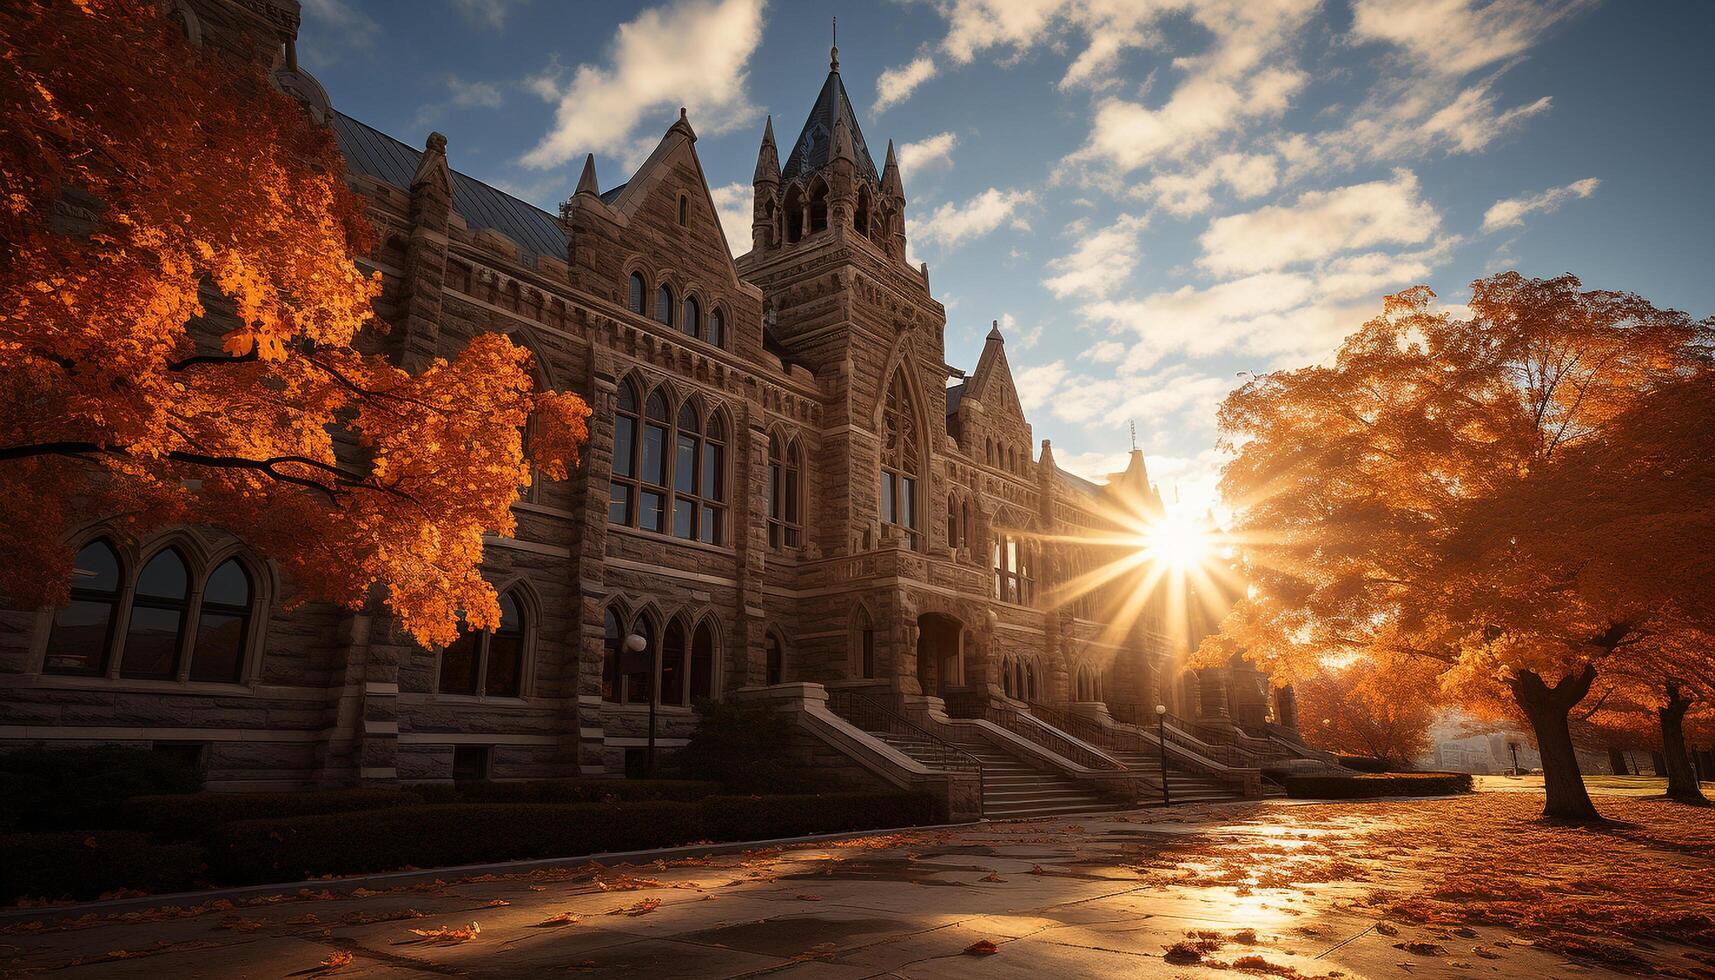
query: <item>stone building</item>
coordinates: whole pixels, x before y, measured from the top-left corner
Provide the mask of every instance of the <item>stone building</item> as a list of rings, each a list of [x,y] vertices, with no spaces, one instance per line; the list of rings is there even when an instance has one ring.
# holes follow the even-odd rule
[[[287,584],[230,529],[188,527],[134,541],[100,525],[82,530],[71,606],[7,612],[0,638],[0,743],[123,741],[196,757],[214,786],[238,789],[637,772],[651,740],[668,751],[692,733],[702,698],[741,698],[797,715],[804,743],[786,747],[860,784],[918,785],[946,795],[952,812],[987,812],[1036,812],[1161,793],[1259,793],[1261,764],[1297,753],[1289,703],[1253,672],[1179,670],[1191,631],[1170,628],[1162,598],[1136,595],[1136,571],[1078,595],[1125,548],[1101,539],[1135,531],[1162,512],[1139,452],[1103,486],[1062,471],[1023,413],[998,328],[968,374],[945,362],[945,309],[932,295],[927,267],[907,263],[908,204],[891,141],[877,163],[841,81],[837,55],[783,164],[770,119],[757,158],[751,247],[733,259],[683,111],[629,180],[602,187],[592,159],[557,216],[452,169],[447,139],[430,133],[420,150],[340,113],[295,62],[296,6],[289,0],[183,0],[175,11],[199,42],[236,30],[280,47],[279,83],[335,134],[380,238],[365,264],[385,277],[378,313],[393,329],[375,341],[408,368],[457,352],[479,331],[501,331],[532,351],[541,382],[580,393],[593,407],[589,446],[571,480],[533,485],[516,504],[517,535],[489,540],[483,570],[503,596],[503,625],[435,651],[414,645],[384,613],[311,604],[283,612]],[[1155,704],[1169,705],[1168,746],[1156,742]]]

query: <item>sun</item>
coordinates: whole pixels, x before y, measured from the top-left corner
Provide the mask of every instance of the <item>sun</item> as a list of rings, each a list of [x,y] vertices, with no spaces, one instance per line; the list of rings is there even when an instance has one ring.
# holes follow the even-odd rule
[[[1144,551],[1151,560],[1178,571],[1186,571],[1204,566],[1212,556],[1214,548],[1211,536],[1205,524],[1182,512],[1169,512],[1147,527],[1144,536]]]

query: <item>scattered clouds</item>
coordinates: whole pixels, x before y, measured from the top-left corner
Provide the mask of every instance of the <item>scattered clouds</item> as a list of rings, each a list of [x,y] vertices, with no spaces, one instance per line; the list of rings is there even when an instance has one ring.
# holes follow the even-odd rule
[[[419,127],[430,124],[443,117],[452,109],[483,108],[497,108],[503,103],[503,95],[499,85],[492,82],[479,81],[467,82],[450,73],[446,78],[448,97],[440,101],[424,105],[417,114],[416,123]]]
[[[1412,172],[1400,168],[1387,180],[1300,194],[1292,205],[1274,205],[1214,220],[1199,240],[1204,252],[1197,265],[1219,274],[1249,274],[1323,260],[1337,253],[1387,244],[1417,244],[1432,238],[1441,223],[1436,210],[1420,197],[1418,180]]]
[[[939,167],[952,165],[951,155],[957,144],[956,134],[947,131],[917,141],[897,145],[896,152],[902,175],[908,180],[924,171]]]
[[[1153,198],[1155,203],[1174,215],[1185,217],[1207,210],[1213,205],[1213,191],[1223,186],[1238,198],[1250,199],[1264,195],[1275,189],[1278,181],[1278,166],[1276,156],[1267,153],[1253,154],[1231,152],[1218,155],[1208,162],[1182,171],[1157,173],[1151,180],[1134,189],[1134,196]]]
[[[1216,407],[1233,385],[1230,379],[1198,371],[1189,364],[1174,364],[1152,373],[1136,373],[1104,378],[1072,372],[1061,360],[1020,372],[1017,380],[1025,407],[1047,406],[1051,415],[1059,420],[1080,425],[1124,426],[1135,420],[1146,427],[1174,421],[1179,428],[1188,423],[1213,431]],[[1029,377],[1031,402],[1024,403],[1024,378]]]
[[[761,40],[763,0],[679,0],[671,5],[649,9],[620,27],[609,46],[607,65],[582,64],[567,79],[556,64],[530,81],[530,88],[556,106],[554,123],[538,144],[521,158],[524,165],[535,168],[554,168],[588,151],[623,155],[628,160],[641,160],[660,135],[652,130],[640,138],[638,132],[651,114],[684,104],[691,110],[694,125],[708,133],[724,132],[749,120],[755,112],[745,92],[749,61]]]
[[[927,245],[937,245],[948,251],[967,241],[987,235],[1005,224],[1021,230],[1028,230],[1029,224],[1021,212],[1036,202],[1034,192],[1017,190],[1002,190],[992,187],[963,202],[946,202],[914,224],[914,242]]]
[[[1482,228],[1484,232],[1522,225],[1526,215],[1535,212],[1551,213],[1559,208],[1565,202],[1574,198],[1589,198],[1599,186],[1600,180],[1592,176],[1563,186],[1549,189],[1538,194],[1499,200],[1485,212]]]
[[[313,68],[332,64],[346,53],[370,48],[379,32],[381,26],[367,14],[353,6],[348,0],[303,0],[301,33],[297,49],[303,62]]]
[[[1063,362],[1055,361],[1047,364],[1029,367],[1014,372],[1014,385],[1022,407],[1028,412],[1032,412],[1047,404],[1049,398],[1071,374]]]
[[[1141,253],[1140,235],[1149,223],[1146,216],[1121,215],[1114,224],[1088,235],[1082,221],[1067,229],[1080,242],[1072,254],[1050,261],[1049,270],[1054,274],[1044,280],[1044,285],[1058,297],[1104,297],[1124,287],[1135,268]]]
[[[736,182],[710,189],[710,193],[730,250],[736,256],[750,251],[752,243],[753,198],[754,190],[750,185]]]
[[[467,19],[476,24],[498,31],[503,28],[510,7],[514,5],[515,0],[454,0],[454,4]]]
[[[919,86],[937,74],[937,67],[931,56],[923,55],[904,65],[882,71],[877,80],[877,97],[871,112],[878,115],[891,107],[907,100]]]
[[[1354,0],[1352,38],[1358,42],[1380,41],[1392,44],[1430,71],[1446,74],[1464,74],[1522,55],[1553,23],[1592,4],[1587,0],[1559,0],[1547,3],[1531,0]]]

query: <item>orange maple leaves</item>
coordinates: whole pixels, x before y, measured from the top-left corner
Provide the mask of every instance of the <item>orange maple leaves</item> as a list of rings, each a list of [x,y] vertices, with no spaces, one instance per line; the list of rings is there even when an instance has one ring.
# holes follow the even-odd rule
[[[177,25],[144,0],[94,0],[75,6],[34,1],[0,12],[0,87],[13,123],[0,138],[0,233],[8,261],[0,267],[0,401],[10,406],[0,423],[0,588],[21,602],[62,602],[71,566],[67,532],[92,519],[115,517],[134,533],[175,522],[232,528],[280,565],[305,594],[358,606],[379,586],[405,629],[426,643],[452,640],[460,611],[478,628],[498,620],[497,598],[478,573],[484,532],[511,533],[511,504],[535,467],[548,479],[564,479],[587,435],[587,406],[573,394],[536,391],[525,352],[500,335],[480,335],[457,357],[413,374],[394,367],[372,309],[381,282],[353,259],[369,250],[374,237],[329,132],[266,82],[261,64],[189,46]],[[521,431],[532,429],[531,460],[524,457]]]

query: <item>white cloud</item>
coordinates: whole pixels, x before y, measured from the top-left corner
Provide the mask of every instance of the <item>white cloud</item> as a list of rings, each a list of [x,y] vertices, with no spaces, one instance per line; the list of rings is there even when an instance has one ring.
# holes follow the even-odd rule
[[[1197,265],[1220,274],[1244,274],[1280,269],[1297,264],[1322,260],[1338,253],[1386,244],[1417,244],[1433,237],[1441,221],[1433,207],[1419,197],[1419,182],[1412,172],[1399,168],[1391,179],[1302,194],[1290,205],[1272,205],[1249,212],[1215,219],[1199,240],[1204,252]]]
[[[416,119],[417,126],[428,125],[444,116],[448,109],[497,108],[502,104],[503,96],[500,86],[492,82],[462,80],[458,76],[450,74],[446,78],[448,97],[442,101],[425,105],[419,109]]]
[[[1192,165],[1181,171],[1157,174],[1146,183],[1134,189],[1134,196],[1153,198],[1158,205],[1173,214],[1184,217],[1206,210],[1213,205],[1213,192],[1223,185],[1238,198],[1249,199],[1264,195],[1275,189],[1278,181],[1278,168],[1275,156],[1267,153],[1253,154],[1230,152],[1218,155],[1206,162]]]
[[[1538,194],[1499,200],[1485,212],[1482,230],[1488,232],[1503,228],[1522,225],[1526,215],[1535,212],[1551,213],[1572,198],[1589,198],[1599,186],[1599,179],[1591,177],[1562,186],[1549,189]]]
[[[1025,368],[1014,373],[1014,385],[1022,407],[1028,413],[1042,407],[1070,373],[1062,361],[1055,361],[1048,364]]]
[[[956,134],[947,131],[916,141],[898,145],[896,149],[900,169],[907,180],[924,171],[938,167],[951,165],[951,154],[957,144]]]
[[[1352,35],[1356,41],[1382,41],[1393,45],[1430,70],[1450,74],[1464,74],[1523,54],[1553,23],[1590,4],[1584,0],[1425,0],[1354,0]]]
[[[877,79],[877,97],[871,112],[878,115],[893,106],[903,102],[922,84],[936,75],[938,69],[932,57],[925,55],[916,58],[907,64],[883,71]]]
[[[514,0],[455,0],[455,4],[463,15],[472,22],[498,31],[503,28],[506,17]]]
[[[620,27],[609,47],[608,65],[580,64],[567,83],[553,70],[533,80],[531,88],[557,105],[553,127],[520,161],[531,168],[554,167],[589,151],[638,156],[638,143],[653,146],[657,133],[638,141],[636,133],[651,112],[683,104],[692,111],[694,124],[708,133],[719,133],[746,122],[754,113],[745,92],[749,61],[761,40],[763,0],[680,0],[670,6],[651,8]]]
[[[1071,373],[1062,361],[1058,361],[1022,372],[1019,377],[1030,376],[1031,402],[1024,407],[1047,406],[1055,419],[1071,423],[1119,426],[1135,421],[1147,426],[1173,421],[1176,428],[1212,431],[1215,426],[1215,408],[1234,384],[1229,378],[1203,373],[1185,364],[1175,364],[1153,373],[1125,375],[1105,378]]]
[[[1148,224],[1147,217],[1122,215],[1113,224],[1092,234],[1085,234],[1080,223],[1068,229],[1080,238],[1078,246],[1071,254],[1051,261],[1048,266],[1053,275],[1044,280],[1044,285],[1058,297],[1105,297],[1124,285],[1135,269],[1141,252],[1140,234]]]
[[[1021,229],[1028,229],[1028,224],[1019,212],[1034,203],[1036,197],[1031,191],[1003,190],[991,187],[962,203],[947,202],[935,209],[926,219],[915,224],[913,241],[920,244],[936,244],[945,249],[951,249],[969,240],[989,234],[1005,223]]]
[[[1156,109],[1119,98],[1108,98],[1099,105],[1087,144],[1067,159],[1071,162],[1105,164],[1118,173],[1127,173],[1161,158],[1177,159],[1251,119],[1278,115],[1288,107],[1291,97],[1307,82],[1307,76],[1293,69],[1268,68],[1237,81],[1215,75],[1194,76],[1179,87],[1164,105]]]
[[[752,244],[753,199],[754,189],[746,184],[736,182],[710,189],[710,194],[730,249],[735,256],[749,252]]]

